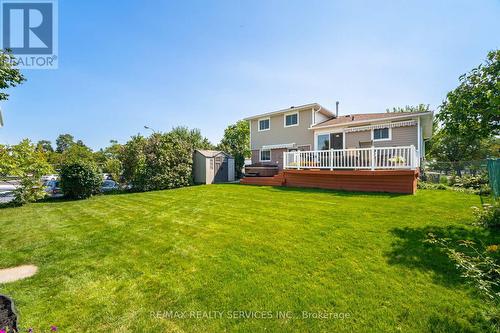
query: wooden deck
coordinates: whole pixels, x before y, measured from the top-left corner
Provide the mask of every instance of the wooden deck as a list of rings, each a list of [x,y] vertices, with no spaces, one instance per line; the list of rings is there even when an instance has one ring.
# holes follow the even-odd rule
[[[412,194],[416,192],[418,174],[418,170],[377,170],[373,171],[367,170],[312,170],[284,170],[272,177],[248,177],[241,180],[241,184],[254,185],[279,186],[313,188],[345,190],[350,191],[377,192],[382,192]]]

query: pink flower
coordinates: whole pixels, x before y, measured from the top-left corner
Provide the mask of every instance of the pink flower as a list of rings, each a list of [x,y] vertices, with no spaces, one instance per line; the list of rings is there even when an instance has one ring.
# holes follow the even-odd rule
[[[0,329],[0,333],[6,333],[6,331],[2,329]]]
[[[53,325],[51,327],[51,331],[53,331],[53,332],[57,331],[57,327]]]

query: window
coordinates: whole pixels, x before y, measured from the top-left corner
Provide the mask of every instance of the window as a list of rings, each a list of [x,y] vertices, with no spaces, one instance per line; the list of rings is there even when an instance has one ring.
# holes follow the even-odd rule
[[[299,119],[298,118],[299,116],[297,111],[296,113],[288,114],[285,115],[285,122],[284,126],[286,127],[297,126],[298,124]]]
[[[261,150],[260,153],[260,161],[262,162],[267,161],[271,161],[271,151],[269,150]]]
[[[374,129],[373,132],[373,141],[386,140],[390,140],[390,129],[388,128],[382,128],[378,129]]]
[[[270,118],[265,118],[267,119],[260,119],[258,122],[258,130],[261,131],[269,130],[270,128]]]
[[[317,140],[317,146],[318,150],[329,150],[330,148],[330,135],[328,134],[321,134],[323,135],[318,135]]]

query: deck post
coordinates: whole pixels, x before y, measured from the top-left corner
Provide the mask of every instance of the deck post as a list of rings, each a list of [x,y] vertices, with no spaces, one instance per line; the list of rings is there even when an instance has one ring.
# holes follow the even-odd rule
[[[372,144],[371,149],[371,170],[374,171],[375,169],[375,148]]]
[[[286,169],[287,167],[287,161],[286,156],[287,158],[286,153],[284,150],[283,155],[283,169]]]
[[[417,155],[416,153],[415,146],[413,145],[410,146],[411,154],[411,169],[414,170],[416,169],[416,163]]]
[[[329,153],[329,157],[330,171],[333,171],[333,166],[334,160],[333,156],[334,152],[332,148]]]

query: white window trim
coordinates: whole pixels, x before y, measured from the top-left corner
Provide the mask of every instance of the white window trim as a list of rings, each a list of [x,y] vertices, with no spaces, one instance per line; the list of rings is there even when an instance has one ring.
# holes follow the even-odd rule
[[[271,149],[259,149],[259,162],[270,162],[272,160],[271,153]],[[269,160],[262,160],[262,151],[269,151]]]
[[[344,130],[340,131],[336,130],[338,131],[316,131],[314,135],[314,148],[315,150],[319,150],[318,143],[318,136],[321,135],[328,134],[329,136],[332,134],[337,134],[342,133],[343,137],[343,148],[341,149],[346,149],[346,133]],[[373,138],[373,134],[372,132],[372,136]],[[330,145],[331,147],[331,143],[330,141]]]
[[[283,117],[283,123],[285,128],[299,126],[300,120],[299,121],[300,116],[298,111],[294,111],[296,112],[289,112],[284,114]],[[286,117],[290,115],[294,115],[295,113],[297,116],[297,123],[292,125],[286,125]]]
[[[258,119],[257,124],[257,128],[259,132],[267,131],[271,129],[271,118],[269,117],[264,117],[266,118],[262,118]],[[269,120],[269,127],[266,129],[261,129],[260,126],[260,122],[265,120]]]
[[[391,141],[392,139],[392,128],[390,127],[385,127],[383,128],[377,128],[379,129],[383,129],[387,128],[388,130],[389,137],[388,138],[380,139],[375,139],[374,136],[374,130],[376,129],[371,129],[371,140],[374,142],[387,141]]]

